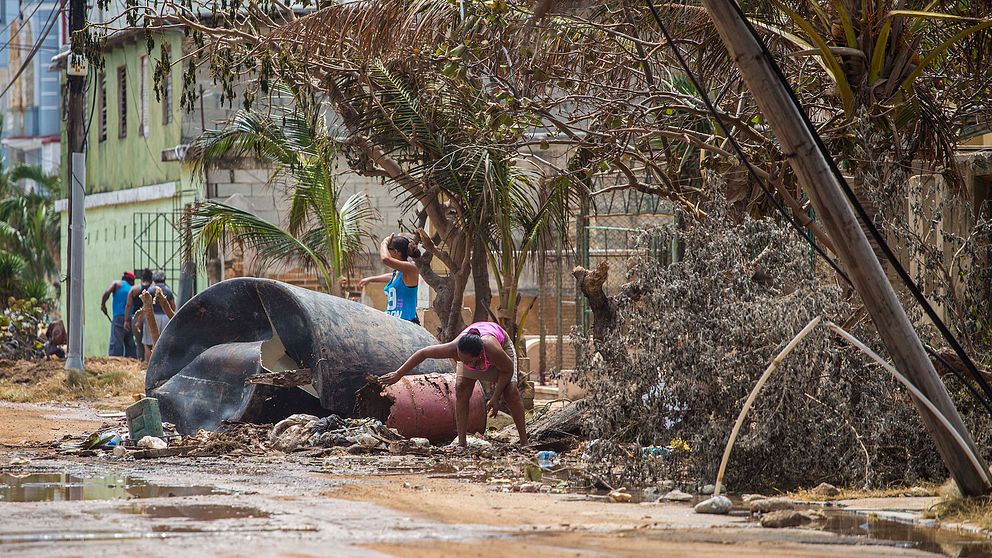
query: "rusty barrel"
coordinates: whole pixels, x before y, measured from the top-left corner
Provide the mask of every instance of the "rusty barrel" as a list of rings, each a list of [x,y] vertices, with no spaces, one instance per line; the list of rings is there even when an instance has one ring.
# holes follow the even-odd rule
[[[387,426],[395,429],[406,438],[421,437],[436,443],[448,443],[457,436],[455,417],[456,394],[455,387],[456,378],[454,374],[427,374],[418,376],[406,376],[396,383],[383,389],[375,385],[367,386],[359,392],[355,414],[377,418]],[[476,382],[469,404],[468,433],[483,432],[486,426],[485,401],[480,384]]]

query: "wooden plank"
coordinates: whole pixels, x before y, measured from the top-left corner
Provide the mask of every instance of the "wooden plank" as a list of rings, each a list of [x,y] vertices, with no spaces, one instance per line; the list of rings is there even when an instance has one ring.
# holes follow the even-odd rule
[[[314,377],[313,371],[309,368],[303,368],[276,372],[268,371],[252,375],[245,380],[245,384],[259,384],[270,385],[278,387],[297,387],[312,384]]]

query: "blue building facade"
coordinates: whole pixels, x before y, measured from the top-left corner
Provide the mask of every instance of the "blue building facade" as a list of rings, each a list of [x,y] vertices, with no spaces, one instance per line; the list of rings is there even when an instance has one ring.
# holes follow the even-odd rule
[[[0,0],[0,46],[0,63],[0,86],[5,87],[17,76],[9,90],[0,100],[0,109],[3,115],[2,147],[7,164],[24,163],[37,165],[50,174],[58,173],[60,160],[61,83],[59,70],[52,66],[52,58],[59,53],[64,43],[65,14],[61,12],[59,3],[49,0]]]

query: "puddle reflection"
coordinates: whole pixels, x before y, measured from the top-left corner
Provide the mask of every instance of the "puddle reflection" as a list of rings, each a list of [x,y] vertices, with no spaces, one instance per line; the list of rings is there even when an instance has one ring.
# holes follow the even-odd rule
[[[207,486],[173,486],[156,484],[139,479],[118,475],[85,477],[61,473],[31,473],[23,474],[1,473],[0,478],[0,502],[28,502],[123,499],[190,496],[197,495],[223,494],[226,492]]]

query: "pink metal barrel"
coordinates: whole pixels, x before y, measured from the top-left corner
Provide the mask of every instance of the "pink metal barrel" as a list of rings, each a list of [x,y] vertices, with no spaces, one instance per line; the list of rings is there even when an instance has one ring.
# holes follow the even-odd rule
[[[416,376],[408,376],[380,391],[371,385],[358,393],[357,411],[359,416],[375,417],[407,438],[422,437],[435,442],[451,442],[457,435],[455,419],[455,388],[456,376],[452,374],[428,374]],[[484,396],[480,385],[477,381],[469,405],[468,433],[484,432],[486,424]]]

